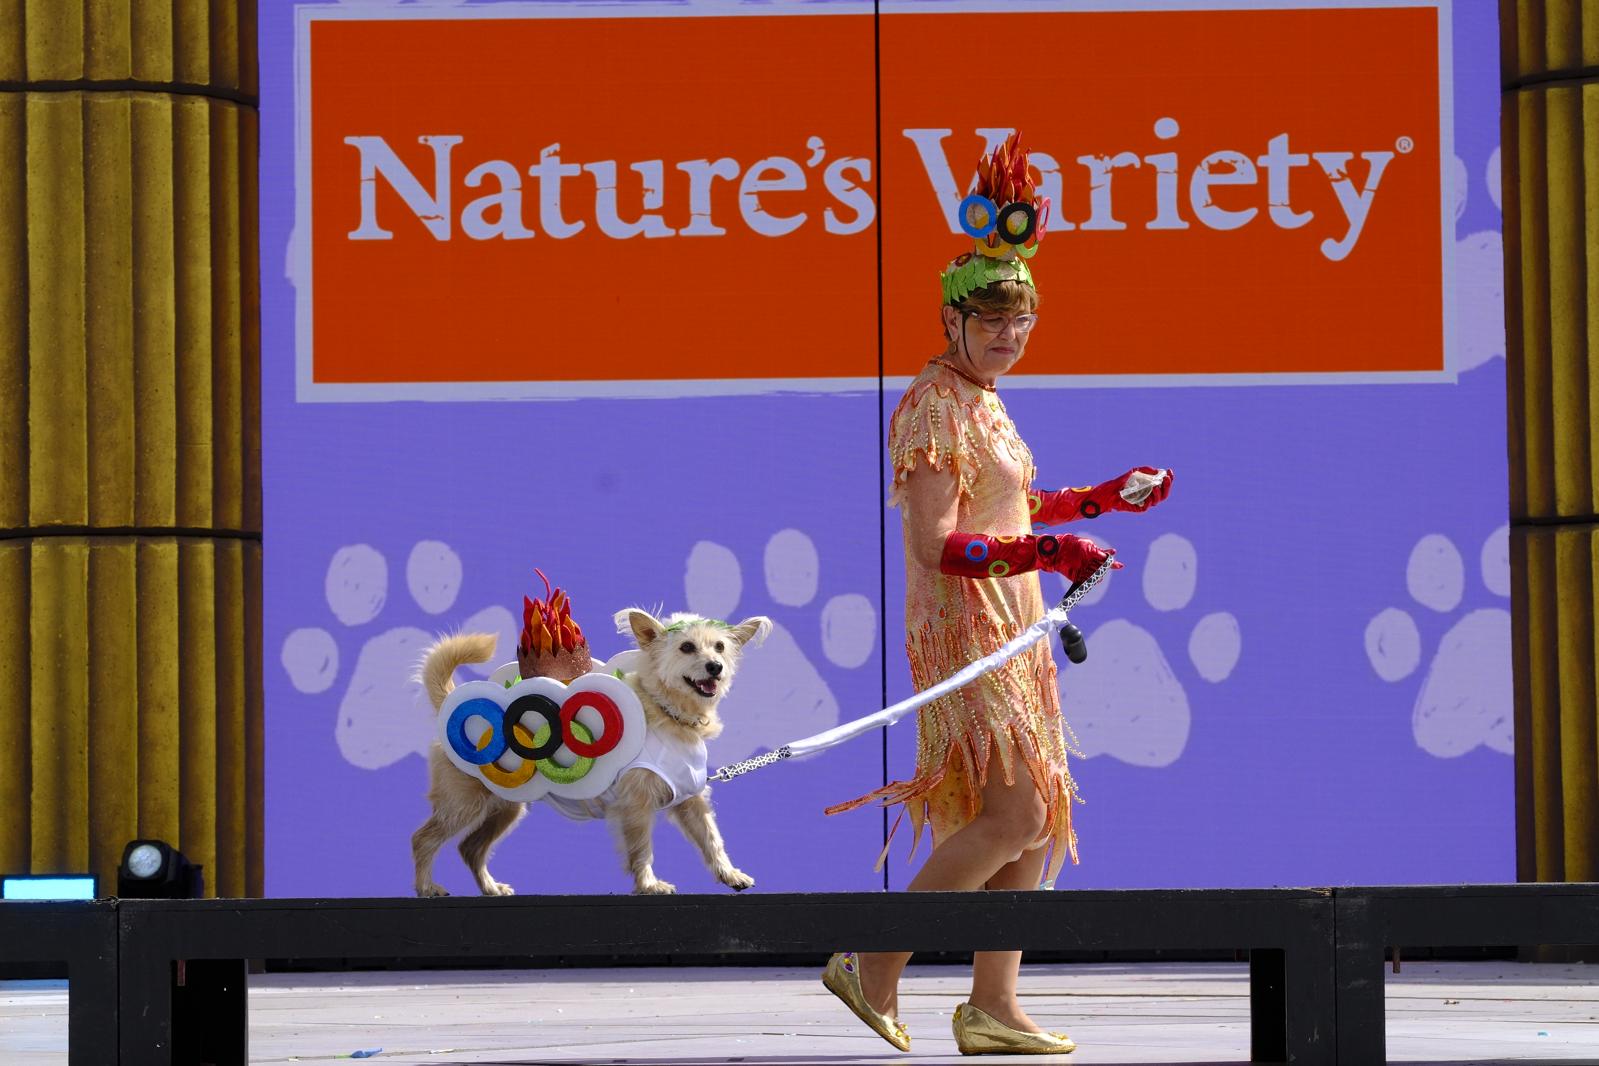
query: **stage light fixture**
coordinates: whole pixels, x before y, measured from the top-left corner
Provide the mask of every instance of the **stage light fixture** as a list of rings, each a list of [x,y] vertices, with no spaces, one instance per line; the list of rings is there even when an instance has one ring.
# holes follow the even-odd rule
[[[7,875],[0,878],[0,900],[92,900],[97,898],[97,884],[93,874],[57,874],[53,875]]]
[[[204,894],[203,866],[190,863],[179,851],[160,840],[135,840],[127,843],[118,872],[118,898],[151,898],[168,899],[197,898]]]

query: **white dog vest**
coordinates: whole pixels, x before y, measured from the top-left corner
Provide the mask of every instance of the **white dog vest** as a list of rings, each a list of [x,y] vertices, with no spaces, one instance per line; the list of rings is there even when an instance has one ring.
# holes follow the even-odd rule
[[[663,809],[674,807],[703,792],[707,782],[708,753],[704,741],[697,737],[690,741],[685,741],[652,729],[647,731],[644,745],[638,756],[617,773],[617,781],[631,769],[642,768],[654,774],[668,785],[672,792],[672,798]],[[614,801],[618,785],[614,783],[606,791],[591,799],[572,799],[549,792],[540,798],[569,818],[580,821],[603,817],[607,806]]]

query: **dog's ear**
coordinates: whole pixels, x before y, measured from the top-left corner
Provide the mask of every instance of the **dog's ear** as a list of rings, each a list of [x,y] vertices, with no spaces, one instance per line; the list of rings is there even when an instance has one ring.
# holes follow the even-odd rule
[[[640,650],[646,648],[663,634],[665,628],[663,624],[643,609],[630,608],[618,611],[614,618],[619,633],[632,633]]]
[[[730,632],[739,645],[743,646],[753,643],[757,645],[763,641],[772,628],[772,622],[767,616],[751,616],[731,628]]]

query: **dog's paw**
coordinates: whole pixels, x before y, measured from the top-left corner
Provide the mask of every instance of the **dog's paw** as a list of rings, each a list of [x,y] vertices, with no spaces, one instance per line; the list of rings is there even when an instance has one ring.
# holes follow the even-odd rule
[[[513,887],[509,884],[498,882],[490,882],[490,887],[484,894],[488,895],[503,896],[510,896],[515,895]]]
[[[435,898],[448,896],[449,892],[434,882],[425,886],[422,886],[417,889],[417,895],[422,898]]]
[[[659,880],[654,880],[649,882],[636,885],[634,894],[655,895],[675,894],[676,889],[674,884]]]
[[[728,887],[736,891],[741,891],[753,887],[755,880],[740,870],[733,868],[718,872],[717,876],[719,881]]]

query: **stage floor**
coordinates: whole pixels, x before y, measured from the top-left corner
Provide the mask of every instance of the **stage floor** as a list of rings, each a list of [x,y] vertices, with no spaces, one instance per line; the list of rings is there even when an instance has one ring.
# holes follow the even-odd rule
[[[817,973],[786,968],[651,969],[257,975],[250,980],[251,1062],[270,1064],[348,1059],[352,1052],[381,1048],[373,1062],[427,1064],[632,1064],[636,1066],[695,1066],[699,1064],[929,1064],[979,1061],[958,1056],[949,1029],[949,1012],[964,996],[965,971],[954,966],[912,966],[901,992],[902,1015],[913,1035],[913,1053],[902,1056],[872,1035],[820,986]],[[1481,962],[1406,962],[1402,974],[1387,976],[1388,1055],[1396,1063],[1525,1062],[1599,1064],[1599,967]],[[1240,1063],[1248,1060],[1247,967],[1225,964],[1028,966],[1022,981],[1029,1012],[1041,1023],[1070,1032],[1081,1048],[1069,1058],[1025,1059],[1082,1063]],[[15,1066],[65,1062],[67,993],[63,982],[0,982],[0,1063]]]

